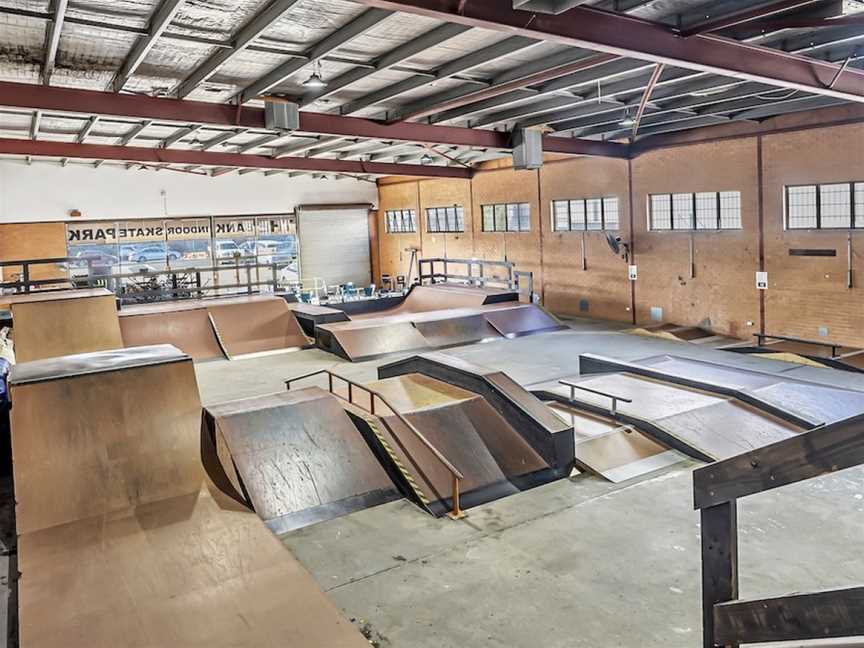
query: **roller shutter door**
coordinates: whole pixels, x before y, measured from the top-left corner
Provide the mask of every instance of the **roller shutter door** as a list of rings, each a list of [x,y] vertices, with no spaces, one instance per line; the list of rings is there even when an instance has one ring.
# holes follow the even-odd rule
[[[371,266],[368,213],[369,205],[321,208],[298,206],[297,211],[297,226],[300,254],[300,270],[302,279],[311,280],[316,277],[322,278],[328,286],[352,282],[359,287],[371,284]]]

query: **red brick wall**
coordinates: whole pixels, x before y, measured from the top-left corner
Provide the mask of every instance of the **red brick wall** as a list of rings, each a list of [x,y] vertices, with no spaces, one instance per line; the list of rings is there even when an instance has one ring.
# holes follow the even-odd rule
[[[581,267],[582,234],[552,232],[551,201],[556,199],[619,196],[622,237],[632,242],[640,275],[635,287],[636,321],[649,322],[651,307],[662,307],[665,321],[689,325],[706,325],[718,332],[747,338],[763,326],[768,333],[818,338],[820,326],[828,329],[828,339],[864,348],[864,231],[785,231],[782,188],[788,184],[864,181],[864,125],[854,124],[761,135],[723,131],[723,140],[703,141],[710,131],[696,131],[674,146],[642,153],[630,162],[619,160],[584,158],[550,161],[538,172],[515,172],[500,161],[477,173],[473,180],[415,180],[383,179],[379,182],[380,214],[390,208],[418,208],[462,204],[466,211],[466,233],[447,241],[447,256],[472,256],[515,261],[518,268],[535,272],[535,286],[553,312],[629,321],[633,317],[626,263],[609,252],[602,233],[585,233],[587,271]],[[716,191],[741,191],[742,229],[737,231],[653,232],[647,229],[647,198],[650,193]],[[502,234],[481,232],[480,205],[498,202],[529,202],[533,208],[531,233]],[[400,250],[410,243],[421,245],[425,256],[443,256],[442,236],[424,232],[420,235],[388,235],[380,228],[381,271],[395,273],[400,261]],[[755,287],[755,273],[759,268],[759,139],[762,147],[764,261],[771,285],[765,295],[764,323],[760,314],[760,293]],[[790,248],[836,248],[837,257],[790,257]],[[846,288],[847,240],[851,235],[854,288]],[[797,127],[800,116],[788,116],[768,122],[764,128]],[[690,240],[694,249],[695,277],[690,276]],[[630,232],[630,185],[632,181],[633,228]],[[589,312],[580,312],[581,300],[588,300]]]

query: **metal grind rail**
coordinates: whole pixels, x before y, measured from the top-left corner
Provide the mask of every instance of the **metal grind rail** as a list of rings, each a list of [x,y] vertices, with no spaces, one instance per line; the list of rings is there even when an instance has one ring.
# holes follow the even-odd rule
[[[610,412],[612,416],[617,416],[617,402],[632,403],[632,399],[589,388],[567,380],[558,380],[559,384],[570,388],[570,402],[576,402],[575,395],[575,390],[579,390],[603,397],[611,399],[611,407]]]
[[[453,519],[459,519],[466,516],[460,505],[460,496],[461,482],[465,477],[441,452],[380,393],[356,382],[327,370],[320,370],[292,378],[285,381],[286,387],[290,391],[292,383],[321,375],[328,375],[328,391],[339,398],[344,398],[334,390],[334,379],[344,382],[348,388],[348,395],[347,402],[365,409],[371,414],[376,416],[376,399],[382,403],[436,458],[452,476],[452,488],[451,493],[452,505],[451,510],[447,515]],[[365,408],[361,403],[355,402],[354,398],[355,388],[369,394],[369,407]]]

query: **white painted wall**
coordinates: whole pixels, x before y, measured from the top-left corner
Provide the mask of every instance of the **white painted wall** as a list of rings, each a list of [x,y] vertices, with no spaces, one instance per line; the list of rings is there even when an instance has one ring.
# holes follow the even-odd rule
[[[127,171],[125,167],[105,166],[98,168],[71,163],[63,168],[58,163],[36,162],[29,166],[22,160],[0,160],[0,222],[66,221],[70,210],[76,209],[82,211],[82,220],[199,215],[276,213],[293,211],[297,204],[346,203],[377,203],[377,187],[373,184],[350,179],[317,180],[307,176],[290,178],[285,173],[268,177],[258,173],[239,175],[235,173],[215,178],[171,171],[137,170]]]

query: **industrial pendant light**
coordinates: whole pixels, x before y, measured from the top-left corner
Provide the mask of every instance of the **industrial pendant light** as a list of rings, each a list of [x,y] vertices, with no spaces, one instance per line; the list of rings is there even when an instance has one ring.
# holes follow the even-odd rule
[[[631,128],[635,125],[635,121],[631,115],[629,107],[626,107],[624,117],[619,124],[622,127],[627,128]]]
[[[421,166],[422,165],[428,165],[432,164],[433,160],[432,156],[428,153],[424,153],[424,154],[420,159]]]
[[[320,60],[316,59],[313,65],[313,72],[306,81],[304,81],[302,85],[307,88],[314,89],[321,89],[327,87],[327,83],[322,77],[320,65]]]

